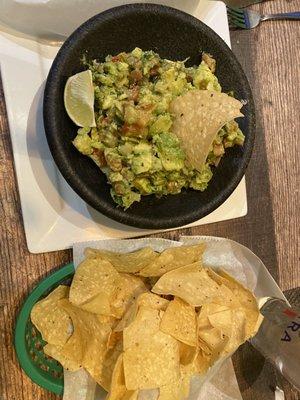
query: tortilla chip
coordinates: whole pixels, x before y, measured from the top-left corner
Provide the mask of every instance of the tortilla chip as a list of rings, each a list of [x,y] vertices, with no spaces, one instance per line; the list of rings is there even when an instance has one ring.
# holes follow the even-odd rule
[[[68,300],[64,299],[65,300],[60,300],[60,304],[71,317],[74,328],[73,334],[63,347],[63,354],[69,359],[74,360],[83,366],[98,383],[101,384],[101,376],[104,360],[107,350],[107,343],[110,335],[111,329],[109,324],[106,325],[99,322],[97,315],[85,311],[71,304]]]
[[[261,321],[259,309],[257,301],[254,295],[250,290],[245,287],[231,276],[221,269],[219,272],[220,276],[224,279],[224,283],[233,293],[236,297],[247,315],[246,322],[246,335],[247,339],[255,335],[259,327],[258,321]]]
[[[219,357],[224,349],[229,340],[229,338],[224,335],[219,329],[212,327],[211,328],[205,329],[200,329],[198,332],[198,336],[200,340],[207,344],[211,351],[213,356],[215,355],[215,356]]]
[[[161,386],[159,389],[159,395],[158,400],[181,400],[183,399],[182,395],[181,380],[179,379],[178,381],[172,382],[167,385]]]
[[[208,370],[209,366],[209,359],[201,354],[199,354],[191,363],[184,365],[180,365],[180,375],[179,380],[174,381],[169,384],[160,387],[160,394],[158,400],[179,400],[186,399],[189,395],[191,378],[196,375],[203,374]]]
[[[147,267],[140,271],[139,275],[146,277],[150,277],[161,276],[167,272],[195,262],[200,261],[205,248],[204,242],[199,244],[186,246],[174,247],[169,248],[165,250],[150,264]]]
[[[198,352],[198,351],[197,347],[193,346],[190,346],[182,342],[178,342],[179,347],[180,363],[180,364],[185,365],[187,365],[193,363],[197,356]]]
[[[247,339],[246,330],[246,313],[241,309],[237,309],[232,311],[232,317],[231,334],[229,337],[228,343],[226,345],[223,351],[224,354],[228,354],[233,352],[237,350],[240,345],[244,343]]]
[[[41,334],[44,341],[56,346],[63,346],[71,335],[72,333],[72,322],[68,314],[59,304],[60,299],[68,298],[69,292],[69,287],[61,285],[54,290],[45,298],[36,303],[32,309],[31,314],[31,320]]]
[[[209,270],[210,277],[223,286],[227,287],[228,291],[230,290],[233,294],[234,300],[231,304],[231,308],[238,309],[242,311],[246,314],[245,329],[245,340],[246,340],[254,336],[258,330],[260,325],[262,321],[262,317],[260,313],[257,301],[253,293],[230,275],[223,270],[215,271]]]
[[[123,354],[120,354],[115,364],[112,374],[111,383],[109,393],[106,399],[107,400],[118,400],[122,399],[126,392],[125,379],[124,375],[123,360]]]
[[[198,374],[202,375],[206,373],[210,367],[212,363],[211,360],[211,355],[208,355],[200,349],[199,350],[197,356],[194,362],[195,368]]]
[[[120,400],[137,400],[138,398],[139,392],[138,390],[136,391],[127,391],[124,395]]]
[[[206,311],[206,315],[209,323],[212,327],[214,327],[218,329],[227,336],[231,337],[232,333],[233,319],[233,311],[228,307],[217,304],[211,303],[204,306],[201,316],[203,316],[204,310]]]
[[[203,352],[202,353],[208,357],[211,357],[212,355],[212,351],[205,342],[198,337],[198,345],[199,349]],[[204,328],[207,329],[209,328]]]
[[[149,292],[140,295],[137,299],[137,303],[138,307],[142,306],[156,309],[165,311],[169,303],[169,301],[153,293]]]
[[[123,333],[124,347],[124,351],[132,347],[136,348],[144,342],[148,342],[159,330],[161,319],[161,315],[162,311],[157,310],[143,306],[141,306],[133,322],[129,326],[124,329]]]
[[[57,361],[62,365],[64,369],[71,371],[75,371],[79,370],[82,366],[72,357],[71,359],[70,357],[65,355],[63,350],[63,346],[58,346],[47,343],[43,348],[44,353]]]
[[[200,263],[194,263],[169,272],[162,276],[155,285],[152,290],[154,293],[166,295],[173,295],[179,297],[190,305],[197,307],[211,301],[215,296],[219,298],[222,293],[220,293],[220,286],[208,276],[207,271],[201,267]]]
[[[107,344],[107,348],[108,350],[112,349],[116,346],[118,342],[123,340],[123,337],[122,332],[120,332],[112,331],[109,336]]]
[[[224,93],[207,90],[193,90],[175,98],[170,105],[170,111],[174,117],[173,121],[172,132],[177,136],[186,155],[186,161],[191,167],[201,171],[206,160],[212,144],[219,130],[227,123],[238,117],[244,116],[240,111],[242,103],[236,99]]]
[[[98,382],[100,382],[101,386],[107,391],[109,391],[111,387],[112,377],[116,362],[123,351],[123,340],[122,335],[119,331],[118,333],[112,332],[109,338],[107,346],[107,351],[105,354],[104,359],[102,365],[101,374],[99,374],[99,378]]]
[[[134,345],[126,349],[123,356],[124,365],[125,381],[127,389],[131,390],[144,389],[151,389],[165,385],[179,378],[179,354],[178,343],[174,338],[159,331],[153,335],[146,335],[145,340],[130,340],[134,343],[135,342],[139,345]]]
[[[122,331],[128,326],[132,323],[136,316],[138,309],[137,303],[135,302],[133,303],[132,303],[124,314],[122,318],[116,325],[114,329],[115,332],[120,332]]]
[[[131,304],[135,301],[140,294],[148,291],[143,281],[138,277],[132,275],[120,273],[120,278],[112,303],[111,308],[112,312],[116,317],[121,318],[127,310]]]
[[[75,273],[70,290],[69,299],[71,303],[87,311],[99,314],[108,315],[112,315],[111,306],[111,302],[114,297],[120,277],[119,273],[114,268],[111,263],[105,260],[95,259],[85,259],[78,267]]]
[[[211,362],[213,362],[224,354],[229,353],[226,349],[227,346],[235,332],[232,328],[232,319],[233,321],[232,311],[226,306],[211,303],[203,305],[198,317],[198,344],[205,355],[211,357]]]
[[[179,298],[175,297],[174,301],[170,301],[168,306],[162,318],[160,326],[161,331],[172,336],[179,341],[191,346],[196,346],[197,342],[197,334],[196,317],[195,308],[191,306]]]
[[[151,247],[146,247],[139,250],[129,253],[118,253],[102,250],[93,249],[89,248],[85,249],[85,253],[86,257],[106,260],[110,262],[118,272],[129,273],[136,273],[138,272],[152,262],[153,262],[158,255]]]
[[[118,321],[119,320],[112,316],[100,315],[102,314],[97,314],[97,318],[101,324],[109,325],[112,329],[115,326]]]

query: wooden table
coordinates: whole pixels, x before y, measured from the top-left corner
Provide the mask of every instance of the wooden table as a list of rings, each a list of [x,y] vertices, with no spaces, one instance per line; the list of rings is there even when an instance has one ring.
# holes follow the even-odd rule
[[[251,248],[264,262],[291,302],[299,302],[300,294],[299,239],[299,166],[300,94],[300,54],[299,49],[300,25],[298,21],[264,22],[260,27],[250,31],[236,31],[231,34],[233,51],[237,54],[248,76],[253,90],[257,112],[257,137],[253,157],[247,172],[248,215],[244,218],[189,229],[179,232],[186,234],[200,234],[222,236],[236,240]],[[17,186],[14,172],[13,159],[3,93],[0,91],[0,130],[1,134],[0,147],[1,160],[0,165],[0,236],[1,240],[0,255],[0,328],[1,332],[0,347],[0,400],[49,400],[57,397],[41,389],[30,381],[21,371],[16,360],[12,344],[12,337],[16,314],[25,297],[37,282],[55,268],[67,263],[71,258],[71,251],[62,251],[37,255],[29,254],[26,245]],[[274,386],[282,386],[287,400],[300,399],[300,395],[249,345],[244,345],[233,357],[243,399],[264,400],[274,400]],[[265,3],[252,7],[263,12],[279,12],[296,10],[300,8],[299,0],[279,0]],[[179,231],[164,234],[163,237],[178,238]]]

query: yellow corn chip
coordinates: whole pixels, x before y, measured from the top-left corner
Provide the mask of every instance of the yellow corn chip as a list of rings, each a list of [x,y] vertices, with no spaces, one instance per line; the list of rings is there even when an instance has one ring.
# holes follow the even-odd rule
[[[247,340],[246,331],[246,313],[241,309],[234,309],[232,312],[232,316],[231,335],[223,351],[224,354],[228,354],[233,352],[237,350],[239,346]]]
[[[124,395],[120,400],[137,400],[138,398],[139,391],[138,390],[136,391],[127,391]]]
[[[146,277],[150,277],[161,276],[167,272],[187,265],[201,260],[202,255],[205,249],[205,244],[201,243],[195,245],[175,247],[172,247],[165,250],[150,264],[142,270],[140,271],[140,275]]]
[[[217,272],[212,270],[208,270],[210,277],[223,286],[224,286],[233,293],[234,299],[231,303],[231,307],[235,309],[239,309],[246,314],[245,323],[245,341],[255,335],[259,328],[260,324],[262,320],[259,310],[257,301],[253,293],[239,282],[223,270]]]
[[[99,314],[108,315],[112,315],[111,308],[111,303],[116,291],[117,286],[119,282],[119,275],[109,261],[97,259],[85,259],[78,267],[75,273],[70,290],[69,299],[71,303],[87,311]]]
[[[198,348],[194,346],[190,346],[182,342],[178,342],[179,347],[180,363],[180,364],[185,365],[187,365],[193,363],[197,356],[198,352]]]
[[[210,150],[210,148],[219,130],[227,123],[238,117],[243,116],[240,111],[242,103],[230,96],[224,93],[205,90],[193,90],[175,98],[170,105],[170,110],[174,117],[173,121],[172,132],[177,136],[186,155],[186,162],[191,166],[199,171],[201,171]]]
[[[163,275],[154,286],[152,290],[154,293],[167,295],[170,294],[179,297],[188,303],[193,306],[200,306],[211,301],[215,297],[221,297],[222,293],[218,284],[208,276],[207,271],[201,267],[200,263],[194,263],[169,272]]]
[[[182,394],[181,380],[179,378],[177,381],[169,383],[168,385],[161,386],[159,389],[159,395],[158,400],[181,400],[183,399]]]
[[[193,361],[185,365],[180,364],[180,375],[179,379],[166,385],[160,387],[160,391],[159,395],[158,400],[180,400],[185,399],[189,396],[190,386],[190,381],[193,376],[206,373],[210,365],[210,359],[199,352],[193,359]]]
[[[32,309],[31,314],[31,320],[41,334],[43,339],[49,343],[56,346],[63,346],[71,335],[72,331],[72,322],[68,314],[59,304],[60,300],[68,297],[69,293],[69,287],[60,285],[45,298],[36,303]]]
[[[132,303],[124,314],[122,318],[116,325],[114,329],[115,332],[120,332],[124,330],[127,326],[129,326],[134,319],[137,313],[138,309],[137,303],[135,302],[133,303]]]
[[[174,301],[170,301],[168,306],[162,318],[160,326],[161,331],[168,334],[172,336],[179,341],[191,346],[196,346],[197,342],[196,323],[196,317],[195,308],[191,306],[179,298],[175,297]]]
[[[112,332],[111,337],[110,335],[109,341],[102,365],[101,373],[99,374],[99,378],[98,382],[106,391],[110,390],[112,380],[112,376],[116,362],[123,351],[123,340],[121,332],[115,333],[117,332]]]
[[[148,290],[145,285],[143,281],[138,277],[132,275],[126,274],[120,274],[119,284],[116,289],[116,292],[112,301],[111,308],[112,312],[116,317],[121,318],[126,311],[129,307],[137,298],[141,293],[148,292]]]
[[[159,314],[164,312],[152,308],[148,308],[144,306],[141,306],[138,311],[137,315],[131,324],[124,329],[123,333],[124,347],[124,351],[131,347],[135,348],[144,342],[148,342],[154,334],[158,333],[161,320],[161,315]]]
[[[84,367],[97,382],[97,383],[101,384],[101,376],[105,355],[107,351],[107,344],[111,330],[110,325],[101,323],[95,314],[86,312],[71,304],[68,300],[65,299],[60,301],[61,305],[71,317],[74,328],[73,334],[63,347],[63,354],[69,359],[74,360]]]
[[[225,334],[226,336],[231,337],[232,333],[233,319],[233,313],[231,309],[225,306],[222,306],[217,304],[211,303],[210,305],[209,303],[210,308],[209,313],[208,311],[207,317],[212,327],[218,328],[221,332]]]
[[[168,382],[176,381],[179,377],[179,354],[178,343],[174,338],[159,331],[151,336],[146,335],[147,340],[138,341],[132,340],[133,343],[137,343],[125,350],[123,357],[124,365],[125,381],[127,389],[131,390],[144,389],[151,389],[170,383]]]
[[[244,287],[241,283],[237,281],[231,276],[224,271],[222,269],[219,273],[224,280],[223,284],[231,290],[238,300],[242,307],[242,309],[246,314],[246,327],[245,325],[246,332],[246,336],[245,340],[255,335],[262,321],[257,301],[253,293],[248,289]]]
[[[47,343],[43,348],[44,353],[49,356],[56,360],[62,365],[64,369],[66,369],[70,371],[75,371],[79,370],[82,366],[72,357],[71,359],[70,357],[65,355],[63,350],[63,346],[58,346]]]
[[[86,248],[85,253],[86,257],[106,260],[110,262],[118,272],[129,273],[136,273],[147,266],[149,263],[153,262],[158,255],[151,247],[146,247],[139,250],[129,253],[116,253],[108,251]]]
[[[137,303],[138,307],[139,307],[143,306],[165,311],[169,303],[169,301],[153,293],[149,292],[140,295],[137,299]]]
[[[106,399],[107,400],[117,400],[122,399],[126,392],[125,379],[124,375],[123,360],[123,356],[124,355],[120,354],[115,364],[112,374],[110,389],[109,393]]]
[[[97,314],[97,318],[101,324],[109,325],[112,328],[116,325],[118,321],[119,320],[112,316],[100,315],[102,314]]]

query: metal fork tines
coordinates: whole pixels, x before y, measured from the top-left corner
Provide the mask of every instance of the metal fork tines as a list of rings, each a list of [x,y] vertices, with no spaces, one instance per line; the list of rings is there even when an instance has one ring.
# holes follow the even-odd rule
[[[233,7],[227,7],[227,11],[228,19],[230,27],[238,28],[249,29],[256,27],[261,21],[269,20],[288,19],[300,19],[300,12],[296,12],[275,14],[268,14],[262,15],[254,11],[245,9],[241,9]]]

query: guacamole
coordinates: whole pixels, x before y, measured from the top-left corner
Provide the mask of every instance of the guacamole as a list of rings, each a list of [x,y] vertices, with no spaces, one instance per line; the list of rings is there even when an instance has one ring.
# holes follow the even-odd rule
[[[217,166],[226,149],[235,145],[243,146],[244,136],[234,120],[224,126],[218,133],[213,142],[205,163],[199,171],[188,166],[184,152],[177,137],[172,131],[172,115],[168,109],[172,100],[188,91],[197,89],[221,92],[221,87],[215,74],[215,61],[209,54],[203,54],[200,66],[186,67],[184,61],[172,61],[160,58],[156,53],[135,48],[132,52],[109,56],[102,63],[95,60],[91,62],[84,61],[86,66],[92,73],[94,87],[96,128],[80,128],[73,142],[76,148],[83,154],[92,158],[105,174],[110,185],[112,198],[120,206],[126,209],[136,202],[140,201],[142,195],[152,195],[161,196],[180,193],[182,189],[205,190],[213,174],[213,168]]]

